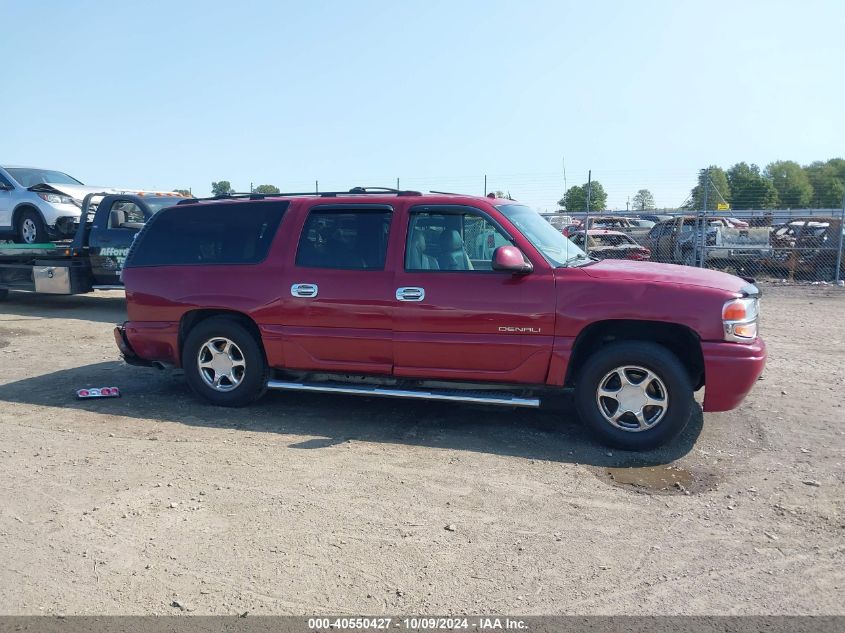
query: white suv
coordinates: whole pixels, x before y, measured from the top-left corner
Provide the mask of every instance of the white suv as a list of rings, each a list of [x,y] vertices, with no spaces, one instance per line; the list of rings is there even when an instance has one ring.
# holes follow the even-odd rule
[[[62,172],[44,169],[13,166],[0,166],[0,238],[13,239],[17,242],[30,244],[46,242],[50,240],[67,238],[73,233],[80,216],[82,201],[87,193],[102,192],[102,188],[84,186],[81,182]]]

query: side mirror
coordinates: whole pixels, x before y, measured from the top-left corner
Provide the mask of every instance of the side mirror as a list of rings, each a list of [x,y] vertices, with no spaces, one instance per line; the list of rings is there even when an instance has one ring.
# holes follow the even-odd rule
[[[521,251],[516,246],[507,245],[496,248],[493,254],[492,263],[492,269],[496,271],[504,271],[522,275],[533,272],[533,265],[526,259]]]

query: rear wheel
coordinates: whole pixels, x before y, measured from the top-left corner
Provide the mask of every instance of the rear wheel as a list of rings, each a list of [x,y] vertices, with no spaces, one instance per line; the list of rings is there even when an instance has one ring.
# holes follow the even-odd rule
[[[9,290],[7,289],[0,289],[0,301],[4,301],[8,299],[9,294]]]
[[[16,224],[16,241],[19,243],[30,244],[43,243],[48,241],[48,237],[45,225],[39,213],[32,209],[27,209],[19,214]]]
[[[686,370],[677,357],[664,347],[650,342],[631,341],[610,344],[600,349],[589,358],[580,372],[576,382],[575,401],[581,420],[603,443],[626,450],[649,450],[665,444],[680,433],[689,421],[694,405],[693,390]]]
[[[202,322],[190,331],[183,348],[182,362],[188,384],[196,394],[215,404],[225,406],[244,406],[254,401],[264,393],[268,376],[268,369],[264,354],[259,343],[250,331],[235,319],[228,317],[214,317]]]

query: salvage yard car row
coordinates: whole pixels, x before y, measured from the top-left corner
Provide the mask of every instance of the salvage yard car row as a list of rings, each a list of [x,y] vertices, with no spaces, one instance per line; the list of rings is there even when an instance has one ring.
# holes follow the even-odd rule
[[[832,282],[836,277],[836,262],[840,261],[839,278],[845,277],[845,263],[841,254],[841,237],[843,230],[841,218],[828,216],[795,217],[777,226],[750,226],[748,221],[730,217],[707,217],[707,227],[702,238],[700,217],[692,215],[645,215],[640,218],[597,215],[589,218],[590,255],[597,258],[649,259],[653,261],[693,266],[704,264],[708,268],[726,269],[754,276],[765,275]],[[545,217],[579,245],[584,246],[584,223],[565,215],[569,223],[564,224],[551,213]],[[648,223],[652,227],[643,230],[642,223]]]

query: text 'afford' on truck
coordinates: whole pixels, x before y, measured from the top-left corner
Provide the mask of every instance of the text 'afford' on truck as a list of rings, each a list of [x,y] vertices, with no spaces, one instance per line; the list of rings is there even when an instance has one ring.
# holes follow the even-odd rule
[[[510,200],[454,195],[358,188],[342,193],[231,196],[225,199],[186,200],[153,216],[134,242],[123,269],[129,320],[114,333],[127,363],[183,368],[192,390],[215,405],[248,405],[268,389],[313,391],[536,407],[544,395],[572,388],[581,420],[607,444],[627,449],[649,449],[665,443],[685,428],[695,404],[692,394],[704,386],[704,411],[726,411],[739,405],[765,367],[765,345],[757,335],[758,289],[743,279],[715,271],[644,262],[591,259],[534,211]]]

